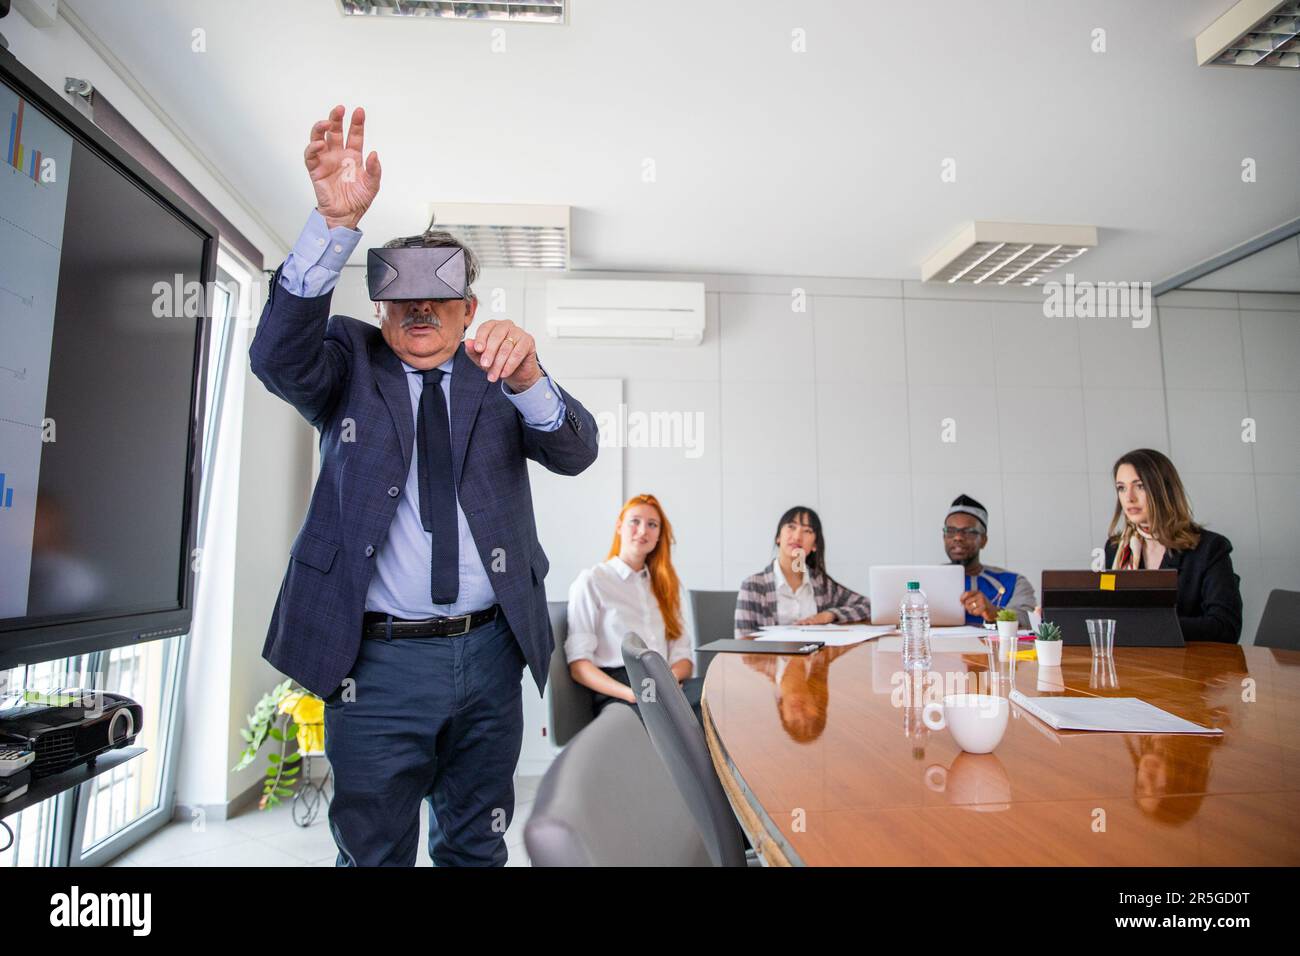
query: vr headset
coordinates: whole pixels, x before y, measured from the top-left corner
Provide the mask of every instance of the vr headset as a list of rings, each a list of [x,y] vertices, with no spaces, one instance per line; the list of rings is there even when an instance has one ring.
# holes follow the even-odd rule
[[[369,297],[372,301],[442,299],[463,299],[466,294],[466,266],[464,250],[456,247],[424,247],[419,238],[408,240],[408,246],[369,249],[367,257],[367,280]]]

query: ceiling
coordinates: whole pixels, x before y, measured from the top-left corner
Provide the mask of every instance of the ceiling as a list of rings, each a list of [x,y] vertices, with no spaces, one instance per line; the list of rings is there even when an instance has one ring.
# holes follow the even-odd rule
[[[131,4],[65,0],[286,245],[294,240],[314,200],[301,158],[311,124],[337,103],[367,108],[369,137],[385,166],[381,194],[362,226],[373,243],[421,229],[427,202],[553,203],[573,206],[573,268],[918,279],[921,262],[972,219],[1096,225],[1101,245],[1072,266],[1079,278],[1158,281],[1300,215],[1300,76],[1297,71],[1197,67],[1193,40],[1232,0],[1002,0],[913,3],[741,0],[574,0],[568,25],[504,25],[505,52],[491,52],[496,23],[343,18],[334,0],[133,0]],[[207,53],[190,52],[193,28],[206,30]],[[1255,159],[1258,182],[1240,181],[1244,157]],[[1105,28],[1107,52],[1092,53],[1092,30]],[[941,163],[956,159],[956,182],[941,182]],[[795,28],[806,31],[806,53],[791,52]],[[645,159],[654,160],[656,182],[642,182]]]
[[[1292,236],[1213,271],[1180,287],[1186,289],[1217,290],[1268,293],[1300,293],[1300,236]]]

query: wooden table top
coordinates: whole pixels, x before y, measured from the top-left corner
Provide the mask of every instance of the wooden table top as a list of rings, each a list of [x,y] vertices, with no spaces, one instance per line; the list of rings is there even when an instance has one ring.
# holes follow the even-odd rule
[[[750,836],[768,863],[800,865],[1300,865],[1300,652],[1204,643],[1178,648],[1115,648],[1112,675],[1093,670],[1090,648],[1065,647],[1061,668],[1040,668],[1036,661],[1018,661],[1014,686],[1029,696],[1135,696],[1189,720],[1225,731],[1217,736],[1059,733],[1013,705],[1006,735],[991,755],[961,752],[947,730],[929,732],[908,699],[899,654],[872,641],[847,648],[825,648],[807,658],[718,653],[709,670],[704,691],[706,733],[715,764]],[[935,653],[929,686],[920,702],[987,686],[989,665],[986,653]]]

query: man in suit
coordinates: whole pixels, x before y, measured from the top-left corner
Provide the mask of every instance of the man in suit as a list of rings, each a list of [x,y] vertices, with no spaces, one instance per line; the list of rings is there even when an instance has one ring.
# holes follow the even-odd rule
[[[598,436],[593,416],[540,368],[532,336],[508,320],[487,320],[463,343],[477,307],[471,287],[478,270],[472,252],[443,231],[389,244],[462,248],[466,275],[464,298],[384,302],[380,328],[329,312],[330,291],[362,234],[355,228],[377,193],[382,171],[375,151],[363,160],[364,111],[355,109],[345,142],[342,105],[313,127],[304,158],[318,201],[306,228],[274,279],[250,351],[252,370],[270,391],[289,402],[320,432],[321,470],[274,609],[264,650],[268,661],[325,700],[325,746],[336,781],[329,816],[340,865],[413,865],[416,856],[421,799],[430,803],[429,853],[436,865],[505,864],[504,834],[514,811],[513,776],[522,741],[521,672],[526,663],[542,690],[553,645],[544,586],[549,563],[537,539],[525,459],[562,474],[577,475],[596,459]]]

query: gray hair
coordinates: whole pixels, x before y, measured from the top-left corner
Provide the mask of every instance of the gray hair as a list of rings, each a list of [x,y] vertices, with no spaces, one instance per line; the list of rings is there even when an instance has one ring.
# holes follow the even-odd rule
[[[395,238],[383,244],[383,248],[412,247],[416,246],[431,247],[452,247],[461,249],[464,253],[466,273],[466,299],[476,298],[472,288],[479,275],[479,264],[474,251],[448,231],[434,228],[434,224],[431,219],[429,226],[421,235]]]

